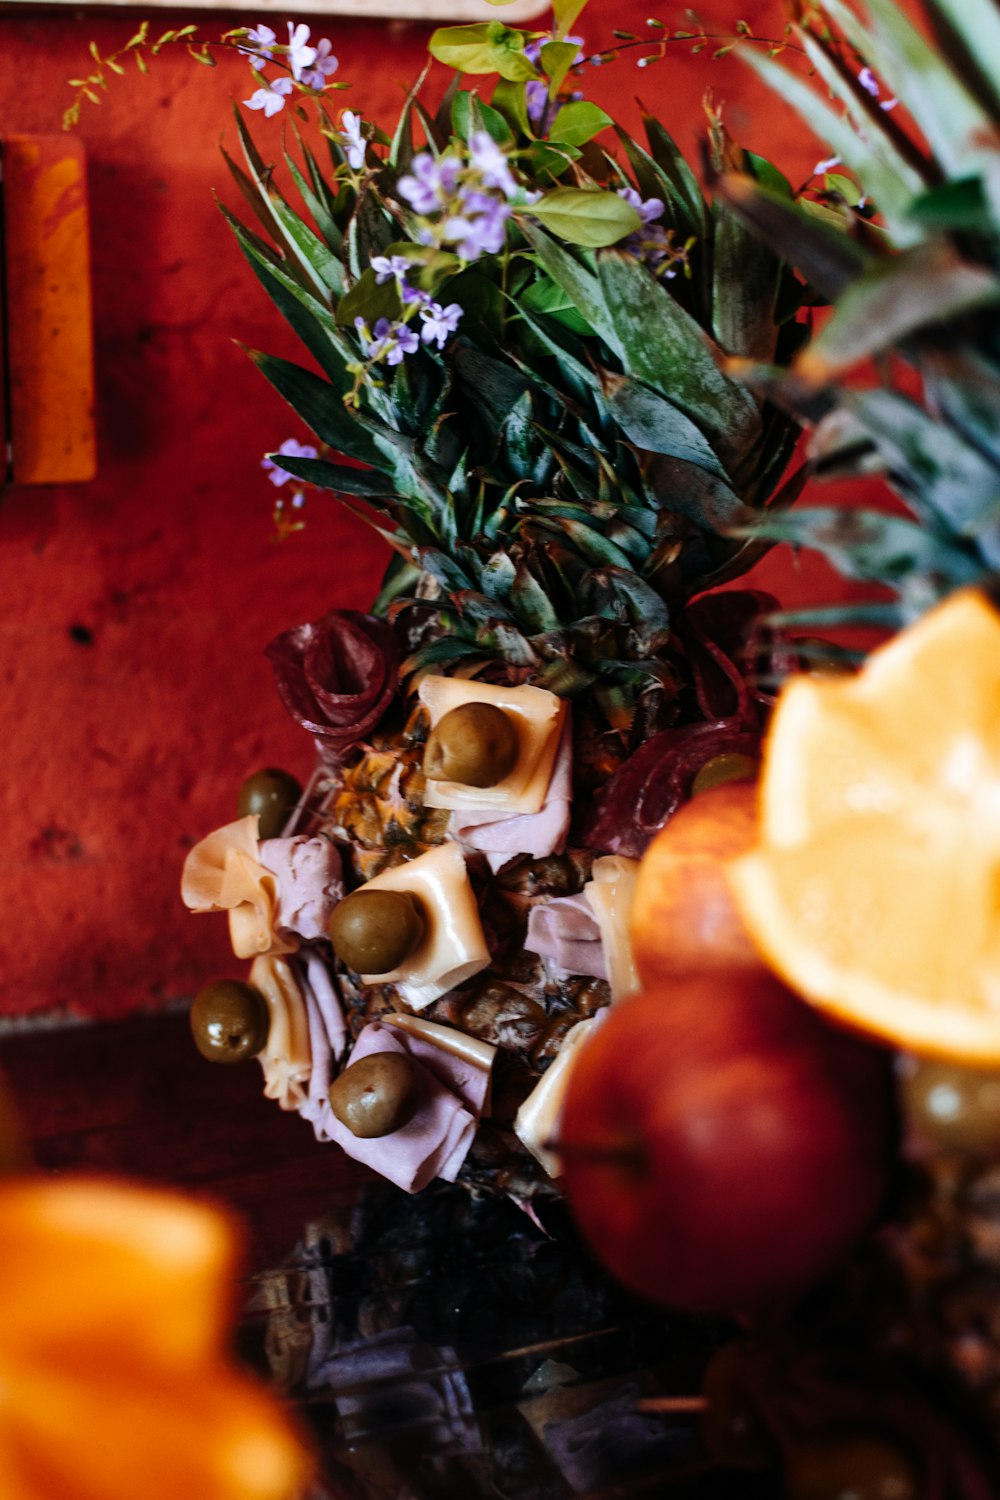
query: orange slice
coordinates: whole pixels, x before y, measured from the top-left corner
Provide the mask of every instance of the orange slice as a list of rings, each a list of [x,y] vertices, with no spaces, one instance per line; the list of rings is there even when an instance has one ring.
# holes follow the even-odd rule
[[[849,679],[796,678],[782,691],[769,732],[761,785],[759,845],[729,868],[741,916],[765,958],[790,986],[840,1018],[908,1049],[980,1063],[1000,1063],[1000,616],[981,593],[963,590],[871,655],[860,675]]]

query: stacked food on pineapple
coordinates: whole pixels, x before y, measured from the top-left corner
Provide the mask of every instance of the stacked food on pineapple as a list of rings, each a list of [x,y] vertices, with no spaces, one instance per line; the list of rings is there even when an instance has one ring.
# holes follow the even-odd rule
[[[756,592],[711,592],[757,560],[762,545],[734,534],[750,517],[794,499],[802,477],[785,478],[797,426],[721,368],[726,357],[786,365],[806,333],[795,317],[806,290],[725,204],[710,205],[663,125],[649,117],[641,146],[596,106],[568,93],[580,55],[575,40],[538,38],[495,23],[437,33],[431,51],[465,73],[501,73],[487,98],[453,84],[434,118],[411,96],[390,141],[356,114],[320,118],[333,163],[326,174],[310,148],[286,165],[308,214],[292,208],[241,122],[245,167],[231,166],[269,239],[231,220],[250,265],[323,374],[259,353],[255,363],[315,432],[324,454],[290,443],[271,461],[297,480],[332,491],[372,521],[395,554],[370,616],[338,610],[289,630],[267,648],[285,706],[317,742],[317,771],[303,794],[280,772],[255,773],[243,790],[239,817],[191,850],[182,893],[192,910],[228,910],[236,955],[254,960],[247,980],[213,984],[197,998],[192,1021],[201,1050],[220,1060],[259,1056],[269,1096],[409,1191],[439,1176],[525,1197],[547,1188],[557,1167],[550,1142],[569,1058],[612,1001],[635,986],[627,928],[636,861],[655,830],[695,791],[755,770],[769,687],[784,664],[763,620],[773,602]],[[710,112],[714,165],[781,181],[769,165],[736,149]]]

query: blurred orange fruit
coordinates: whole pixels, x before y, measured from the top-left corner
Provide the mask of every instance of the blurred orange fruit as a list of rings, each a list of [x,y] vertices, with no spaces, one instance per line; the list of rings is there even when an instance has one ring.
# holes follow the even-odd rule
[[[168,1193],[88,1179],[45,1180],[24,1178],[0,1184],[0,1492],[6,1500],[132,1500],[140,1493],[148,1500],[298,1500],[312,1471],[308,1456],[277,1402],[230,1365],[224,1345],[234,1268],[230,1229],[221,1215]]]
[[[642,982],[647,988],[686,970],[710,973],[762,968],[762,961],[745,929],[725,876],[726,862],[750,850],[757,832],[757,785],[733,781],[700,793],[673,816],[651,843],[640,863],[630,925],[634,959]]]
[[[842,1019],[914,1051],[983,1063],[1000,1063],[1000,617],[983,595],[971,590],[956,594],[872,655],[854,679],[793,678],[780,695],[767,742],[761,788],[759,845],[731,867],[730,880],[747,927],[769,963],[794,989]]]

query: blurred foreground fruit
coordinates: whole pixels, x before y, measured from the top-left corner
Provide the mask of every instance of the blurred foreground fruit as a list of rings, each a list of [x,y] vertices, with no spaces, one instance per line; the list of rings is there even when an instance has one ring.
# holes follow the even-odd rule
[[[567,1194],[576,1220],[599,1257],[626,1286],[655,1300],[694,1311],[752,1314],[784,1305],[833,1268],[869,1224],[882,1198],[889,1151],[889,1095],[886,1060],[879,1050],[831,1027],[764,970],[681,977],[617,1005],[582,1049],[571,1075],[559,1133]]]
[[[644,985],[649,986],[687,969],[723,974],[737,968],[760,970],[764,965],[745,930],[725,874],[725,863],[751,849],[757,833],[757,789],[754,783],[743,781],[720,785],[693,798],[669,821],[651,843],[640,864],[630,927],[634,961]]]
[[[220,1215],[170,1194],[83,1178],[58,1181],[19,1179],[0,1184],[0,1492],[5,1500],[205,1500],[299,1500],[309,1479],[310,1463],[276,1401],[230,1366],[223,1340],[234,1273],[230,1232]]]
[[[748,928],[767,960],[790,985],[820,1006],[909,1050],[983,1064],[1000,1063],[1000,617],[983,594],[969,590],[955,595],[872,655],[858,677],[848,680],[795,678],[779,697],[766,747],[758,849],[731,867],[735,894]]]

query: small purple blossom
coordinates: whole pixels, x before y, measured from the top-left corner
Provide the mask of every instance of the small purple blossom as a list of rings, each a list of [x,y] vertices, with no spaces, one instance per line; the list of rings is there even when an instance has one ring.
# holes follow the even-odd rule
[[[318,458],[318,450],[312,445],[299,443],[295,438],[285,440],[277,450],[279,455],[312,459]],[[267,471],[270,482],[276,486],[281,486],[295,477],[279,465],[268,455],[261,460],[261,467]]]
[[[468,201],[463,204],[467,212],[448,218],[443,227],[443,238],[454,245],[458,254],[467,261],[476,260],[482,253],[497,254],[504,246],[506,235],[506,224],[512,210],[507,203],[484,194],[470,194]]]
[[[287,61],[294,79],[301,81],[303,71],[312,66],[316,59],[318,48],[309,44],[310,28],[303,23],[296,24],[288,22],[289,41],[287,51]]]
[[[285,75],[268,81],[265,86],[259,87],[250,98],[242,101],[248,109],[262,110],[268,119],[284,108],[286,96],[293,91],[293,80]]]
[[[415,331],[402,322],[391,323],[387,318],[379,318],[371,335],[365,321],[360,315],[354,320],[364,356],[370,364],[383,363],[391,367],[399,365],[405,356],[416,351],[419,346],[419,339]]]
[[[438,349],[443,349],[448,337],[454,333],[463,314],[463,310],[459,304],[453,303],[444,308],[438,303],[432,301],[421,310],[420,316],[423,322],[421,337],[424,343],[429,344],[435,340]]]
[[[661,218],[665,210],[665,205],[662,199],[655,197],[643,200],[637,190],[629,186],[618,190],[618,196],[622,198],[639,213],[643,224],[647,225]]]
[[[859,82],[861,86],[871,97],[878,98],[880,94],[880,87],[870,67],[866,66],[860,70],[857,76]]]
[[[842,164],[842,159],[837,155],[833,155],[816,163],[813,169],[813,176],[817,176],[824,175],[838,166]]]
[[[430,294],[418,288],[414,287],[402,279],[398,284],[401,300],[404,306],[416,305],[425,307],[431,304]]]
[[[252,45],[254,52],[254,56],[269,60],[273,59],[273,47],[276,42],[276,33],[264,23],[256,27],[247,29],[244,42]]]
[[[456,191],[462,164],[456,157],[443,156],[436,159],[428,152],[421,152],[412,160],[412,173],[399,178],[398,190],[416,212],[420,214],[432,213],[446,204]]]
[[[411,268],[412,262],[400,255],[388,256],[373,256],[370,265],[376,276],[376,283],[380,285],[392,279],[396,280],[397,284],[401,284],[407,270]]]
[[[366,153],[366,144],[361,131],[362,117],[354,111],[344,110],[341,115],[341,129],[339,133],[340,142],[345,150],[350,167],[356,171],[363,167]]]
[[[477,131],[472,134],[470,141],[470,161],[479,173],[483,187],[499,189],[508,199],[517,193],[517,185],[511,173],[507,157],[503,151],[486,131]]]
[[[325,87],[326,80],[336,72],[339,66],[339,59],[332,54],[332,44],[328,38],[323,38],[317,43],[315,60],[312,67],[302,72],[301,81],[305,85],[318,91]]]
[[[539,124],[545,115],[548,103],[548,85],[542,80],[529,80],[526,85],[525,92],[525,100],[527,113],[530,121],[534,124]]]

